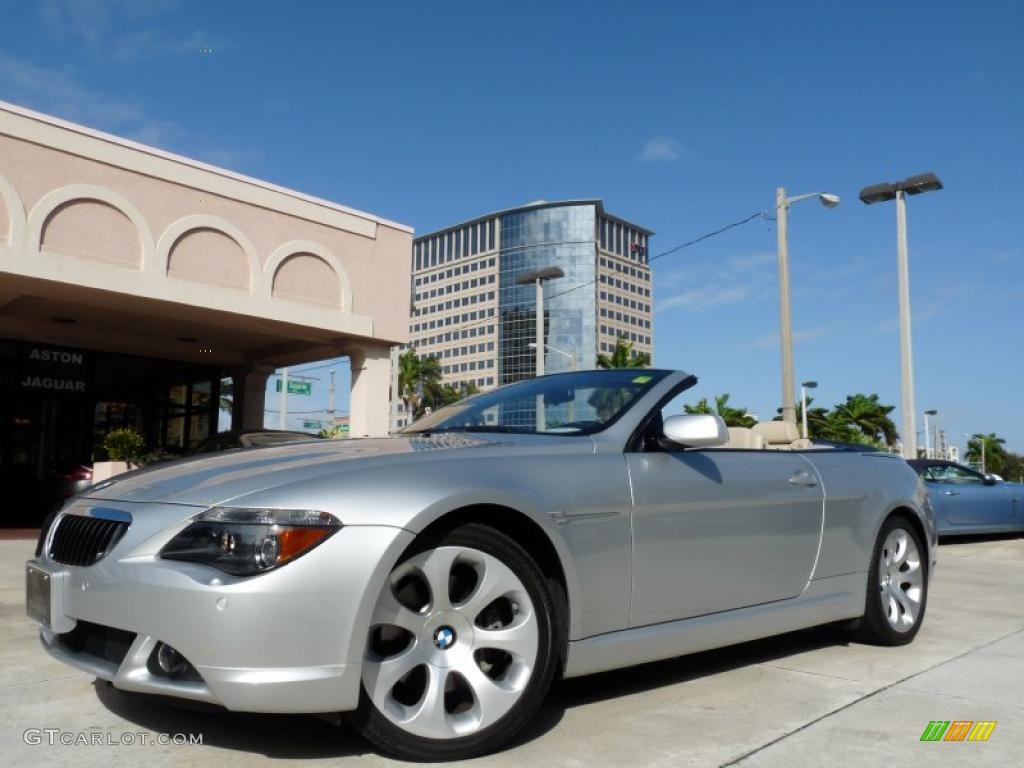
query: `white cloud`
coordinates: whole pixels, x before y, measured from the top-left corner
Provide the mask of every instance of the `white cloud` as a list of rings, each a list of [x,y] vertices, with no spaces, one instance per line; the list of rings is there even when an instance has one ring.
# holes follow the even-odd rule
[[[258,149],[242,146],[231,147],[213,146],[174,121],[153,118],[137,105],[86,87],[64,70],[42,67],[0,54],[0,93],[4,93],[4,99],[98,129],[110,132],[141,143],[205,159],[210,162],[232,168],[256,165],[262,156]]]
[[[673,293],[665,298],[656,301],[655,311],[659,312],[675,308],[691,311],[702,311],[715,307],[729,305],[760,297],[770,285],[774,285],[776,256],[770,252],[755,252],[708,262],[704,261],[657,275],[656,283],[671,289],[691,285],[695,287]]]
[[[731,257],[727,262],[731,270],[738,273],[744,273],[755,270],[770,264],[774,266],[777,262],[777,254],[770,252],[759,252],[742,256]]]
[[[663,136],[653,136],[645,143],[639,156],[640,161],[655,163],[672,162],[681,158],[684,152],[683,146],[674,139]]]
[[[744,300],[750,296],[750,288],[743,286],[709,286],[700,288],[694,288],[659,301],[654,310],[659,312],[676,307],[685,309],[689,311],[702,311],[710,308],[739,302]]]
[[[744,349],[771,349],[779,346],[780,342],[780,333],[774,333],[761,336],[745,344],[737,345],[737,348]],[[801,330],[797,330],[793,332],[793,343],[799,343],[821,338],[827,335],[828,331],[822,328],[817,329]]]
[[[14,102],[36,106],[40,109],[61,115],[67,119],[120,132],[131,137],[162,144],[170,138],[179,136],[182,130],[172,122],[149,119],[137,106],[123,100],[90,90],[79,83],[66,71],[43,67],[15,59],[0,53],[0,86],[8,99]]]
[[[45,27],[55,38],[78,42],[95,57],[121,61],[128,61],[160,55],[202,55],[201,50],[212,49],[216,52],[230,47],[229,41],[199,28],[184,35],[174,30],[165,17],[177,11],[179,7],[177,0],[77,0],[73,2],[47,0],[38,6]]]

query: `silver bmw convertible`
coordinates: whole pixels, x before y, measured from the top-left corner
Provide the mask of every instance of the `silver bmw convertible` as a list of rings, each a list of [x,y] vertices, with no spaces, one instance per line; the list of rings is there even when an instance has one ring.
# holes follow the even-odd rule
[[[624,369],[552,375],[513,384],[439,410],[392,438],[297,443],[190,459],[133,472],[93,486],[66,505],[42,533],[35,558],[27,563],[27,608],[50,655],[126,690],[210,702],[238,712],[348,713],[348,720],[378,749],[407,760],[461,759],[497,749],[536,714],[553,680],[658,660],[825,623],[850,621],[864,641],[894,646],[912,641],[924,617],[936,542],[933,514],[917,474],[901,459],[852,447],[807,443],[785,421],[729,430],[716,415],[683,415],[680,397],[697,379],[681,371]]]

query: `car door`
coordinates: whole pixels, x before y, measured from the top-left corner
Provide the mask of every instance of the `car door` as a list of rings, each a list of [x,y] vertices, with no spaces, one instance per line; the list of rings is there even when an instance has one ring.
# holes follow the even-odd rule
[[[1009,491],[1007,484],[998,482],[992,485],[985,484],[983,475],[967,468],[951,465],[929,465],[924,471],[924,477],[930,500],[938,513],[951,525],[977,526],[994,525],[1006,525],[1011,523],[1014,513],[1012,495]]]
[[[648,447],[626,455],[633,495],[633,594],[630,613],[630,626],[640,626],[718,612],[795,597],[803,591],[812,573],[819,547],[825,499],[816,470],[799,452],[765,450],[667,450]]]

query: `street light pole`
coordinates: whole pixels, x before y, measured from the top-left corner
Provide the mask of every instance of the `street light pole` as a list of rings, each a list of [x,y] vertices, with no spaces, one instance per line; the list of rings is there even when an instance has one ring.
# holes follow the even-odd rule
[[[897,211],[898,276],[901,371],[902,444],[903,458],[912,459],[917,458],[917,439],[911,337],[910,299],[906,225],[906,209],[905,194],[914,195],[942,189],[943,185],[936,174],[930,172],[913,176],[899,182],[875,184],[861,190],[859,197],[867,205],[895,199]]]
[[[279,383],[281,388],[279,398],[279,428],[283,430],[287,429],[287,411],[288,367],[283,367]]]
[[[929,459],[933,458],[934,445],[930,431],[929,416],[937,415],[937,410],[933,409],[924,411],[925,429],[925,457]]]
[[[795,391],[794,382],[793,353],[788,254],[788,207],[801,201],[816,198],[827,208],[834,208],[839,205],[840,199],[837,195],[826,193],[813,193],[787,198],[785,188],[779,187],[776,194],[776,208],[779,280],[781,364],[782,374],[782,420],[796,425],[796,420],[794,396]]]
[[[776,198],[778,255],[780,315],[780,337],[782,380],[782,421],[795,424],[794,385],[791,317],[788,254],[788,208],[784,187],[778,187]]]
[[[571,353],[565,351],[554,347],[549,344],[545,344],[545,352],[553,352],[561,355],[570,360],[570,370],[575,372],[577,369],[577,359],[575,351]],[[537,347],[536,342],[531,342],[528,346],[534,349]]]
[[[536,278],[535,283],[536,298],[535,302],[536,308],[535,333],[535,376],[539,377],[545,375],[544,365],[545,361],[544,356],[544,297],[543,282],[541,278]]]
[[[808,421],[807,409],[808,405],[807,398],[807,390],[817,388],[817,381],[807,381],[801,384],[802,433],[802,435],[805,440],[809,438]]]
[[[908,436],[904,442],[904,458],[917,458],[917,453],[915,417],[916,413],[913,372],[910,305],[909,268],[907,247],[905,191],[899,189],[896,194],[898,257],[900,351],[901,359],[901,403],[904,434]],[[926,433],[926,443],[930,442]]]
[[[547,267],[521,275],[515,280],[518,285],[526,285],[531,283],[535,284],[535,337],[536,353],[535,360],[535,376],[544,376],[544,306],[543,281],[563,277],[564,273],[560,267]]]

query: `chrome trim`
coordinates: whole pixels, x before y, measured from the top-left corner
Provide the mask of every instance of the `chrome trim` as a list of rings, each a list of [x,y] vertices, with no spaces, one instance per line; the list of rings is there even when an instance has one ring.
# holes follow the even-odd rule
[[[63,515],[69,515],[90,517],[107,520],[126,523],[130,525],[132,521],[132,515],[125,510],[108,507],[98,506],[75,505],[61,514]]]

